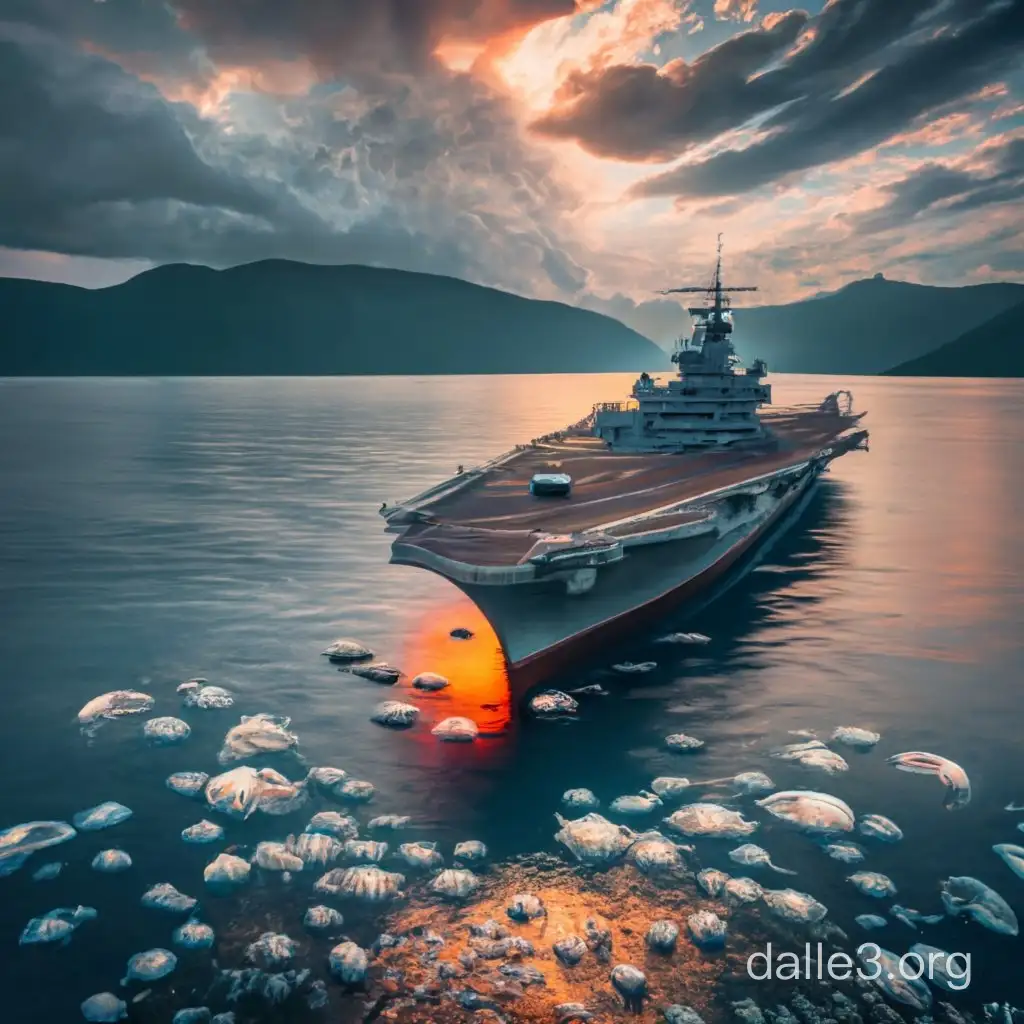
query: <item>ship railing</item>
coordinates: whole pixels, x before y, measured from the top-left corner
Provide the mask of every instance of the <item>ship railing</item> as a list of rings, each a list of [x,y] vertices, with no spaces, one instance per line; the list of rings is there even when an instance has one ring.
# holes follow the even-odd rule
[[[594,405],[593,412],[595,414],[602,412],[630,412],[639,409],[639,402],[633,399],[627,400],[628,401],[599,403]]]

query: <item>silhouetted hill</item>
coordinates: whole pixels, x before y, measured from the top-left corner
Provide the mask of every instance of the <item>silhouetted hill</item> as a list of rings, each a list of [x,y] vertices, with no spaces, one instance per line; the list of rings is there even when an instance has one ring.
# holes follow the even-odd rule
[[[952,341],[922,356],[896,366],[885,372],[891,375],[982,377],[1024,377],[1024,301],[1002,312]]]
[[[805,301],[779,306],[743,308],[737,310],[736,348],[746,363],[758,356],[765,359],[770,370],[784,372],[874,374],[927,353],[967,332],[1001,311],[1024,300],[1024,285],[1001,283],[949,288],[926,286],[877,278],[854,282],[834,293],[819,295]]]
[[[446,277],[359,266],[324,266],[271,260],[218,271],[193,265],[168,265],[144,273],[120,285],[97,290],[26,280],[0,279],[0,375],[268,375],[485,373],[650,370],[670,367],[665,351],[611,317],[559,303],[536,301]]]

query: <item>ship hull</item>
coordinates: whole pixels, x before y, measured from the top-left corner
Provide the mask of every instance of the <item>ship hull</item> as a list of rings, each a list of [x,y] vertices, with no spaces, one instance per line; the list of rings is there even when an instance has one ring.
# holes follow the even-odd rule
[[[568,594],[564,581],[556,580],[507,587],[455,582],[474,601],[494,628],[506,657],[513,699],[517,704],[530,689],[659,621],[680,607],[703,598],[779,527],[813,487],[822,467],[810,464],[804,474],[792,480],[786,492],[778,497],[765,493],[753,498],[754,506],[717,532],[673,542],[636,548],[618,563],[602,569],[592,589],[582,594]]]

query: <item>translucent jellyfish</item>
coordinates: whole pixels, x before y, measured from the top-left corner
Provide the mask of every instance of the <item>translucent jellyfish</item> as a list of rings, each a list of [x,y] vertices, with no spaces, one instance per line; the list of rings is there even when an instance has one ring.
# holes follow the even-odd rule
[[[267,754],[280,753],[295,749],[298,745],[298,737],[287,729],[292,721],[288,717],[265,714],[258,714],[251,716],[242,716],[240,723],[229,730],[224,739],[222,748],[218,755],[218,762],[223,765],[250,757]]]
[[[1024,847],[1014,844],[1002,843],[993,845],[992,849],[1004,862],[1011,871],[1024,880]]]
[[[257,770],[247,766],[242,766],[212,778],[207,785],[205,793],[206,799],[212,808],[235,818],[246,819],[258,809],[268,814],[279,814],[288,813],[299,807],[308,800],[308,791],[303,783],[293,783],[273,769],[265,768]]]
[[[374,652],[363,644],[358,641],[350,639],[340,639],[331,643],[321,654],[333,661],[356,661],[369,659],[374,656]]]
[[[166,780],[166,786],[174,792],[187,797],[196,797],[200,795],[209,781],[210,776],[206,773],[191,771],[172,773]]]
[[[191,732],[190,726],[182,720],[174,717],[165,716],[150,719],[145,722],[143,728],[144,737],[151,743],[155,745],[173,745],[184,741],[190,736]]]
[[[835,729],[831,736],[831,740],[857,749],[871,749],[882,739],[878,733],[860,727],[846,726],[840,726]]]
[[[740,794],[750,795],[771,792],[775,787],[775,783],[766,773],[758,771],[749,771],[739,773],[733,777],[732,781]]]
[[[680,930],[677,924],[669,920],[659,920],[652,923],[646,934],[645,941],[648,948],[657,953],[669,954],[674,951],[678,938]]]
[[[211,888],[217,890],[227,890],[248,881],[251,870],[251,864],[242,858],[226,853],[221,853],[204,868],[204,881]]]
[[[921,751],[911,751],[897,754],[887,758],[887,762],[902,771],[936,776],[947,788],[945,803],[946,809],[958,809],[969,803],[971,798],[971,785],[966,772],[959,764],[941,756]]]
[[[215,686],[203,686],[184,694],[183,702],[185,706],[208,710],[214,709],[223,710],[232,707],[234,703],[233,695],[226,689]]]
[[[110,720],[126,716],[146,713],[152,709],[155,703],[153,697],[147,694],[130,690],[115,690],[91,699],[78,713],[78,722],[84,727],[94,726],[105,720]]]
[[[204,819],[182,830],[181,837],[185,842],[192,844],[204,844],[218,841],[224,837],[224,829],[219,825]]]
[[[298,948],[294,940],[283,934],[268,932],[264,932],[252,943],[246,949],[246,959],[260,967],[267,970],[279,970],[286,966],[294,957]]]
[[[862,914],[854,918],[855,922],[862,928],[869,931],[885,927],[889,924],[886,918],[872,914]]]
[[[715,897],[722,894],[729,879],[729,875],[717,869],[708,868],[700,871],[696,877],[697,884],[708,896]]]
[[[724,888],[724,894],[735,902],[742,903],[754,903],[763,896],[763,888],[751,878],[729,878],[726,882]]]
[[[711,911],[701,910],[689,916],[687,920],[687,927],[694,944],[703,949],[719,949],[724,946],[726,939],[727,927],[725,922]]]
[[[662,806],[662,801],[657,795],[642,791],[638,794],[625,795],[615,798],[609,806],[609,810],[620,815],[641,815],[650,813]]]
[[[320,894],[357,899],[369,902],[381,902],[401,897],[401,888],[405,880],[404,875],[385,871],[375,865],[361,865],[348,868],[335,868],[323,875],[314,885],[314,891]]]
[[[961,963],[949,963],[955,955],[936,947],[921,943],[914,943],[908,952],[921,958],[924,969],[924,976],[939,988],[949,992],[961,991],[965,979],[963,959],[963,954],[960,954]],[[916,970],[916,964],[911,967]]]
[[[173,932],[172,942],[179,947],[190,949],[205,949],[214,946],[215,936],[213,929],[208,925],[193,919],[190,919]]]
[[[534,696],[529,702],[529,709],[536,717],[558,717],[575,715],[579,709],[578,702],[563,691],[555,690],[545,690]]]
[[[19,939],[19,945],[28,945],[58,943],[65,944],[69,941],[74,931],[84,922],[93,919],[97,916],[96,910],[89,907],[79,906],[72,908],[58,908],[29,921]]]
[[[705,745],[704,741],[684,733],[676,733],[665,736],[664,743],[669,750],[680,753],[684,753],[693,752],[702,749]]]
[[[582,961],[587,952],[587,947],[583,940],[575,935],[569,935],[555,942],[552,947],[554,953],[558,960],[568,966],[575,966]]]
[[[198,903],[196,899],[182,893],[169,883],[158,883],[145,892],[141,899],[141,903],[144,907],[178,913],[187,913],[192,911]]]
[[[354,803],[365,803],[372,800],[376,792],[375,787],[370,783],[364,780],[346,779],[340,786],[335,788],[335,794],[341,799]]]
[[[435,673],[425,672],[419,674],[413,678],[411,684],[413,688],[429,692],[434,692],[446,688],[449,684],[449,680],[445,677]]]
[[[896,894],[896,887],[886,875],[877,872],[861,871],[849,876],[847,880],[853,884],[862,894],[877,898],[885,898]]]
[[[32,875],[33,881],[45,881],[52,880],[59,876],[64,866],[63,862],[55,861],[41,865]]]
[[[386,856],[389,849],[388,843],[369,840],[347,840],[343,845],[343,852],[346,861],[350,863],[378,863]]]
[[[710,638],[702,633],[692,632],[673,632],[659,638],[654,642],[669,644],[704,645],[710,643]]]
[[[767,867],[778,873],[786,875],[795,875],[796,872],[779,867],[773,863],[767,851],[757,845],[748,843],[740,846],[729,852],[728,856],[733,862],[746,867]]]
[[[484,843],[476,840],[459,842],[454,849],[453,856],[456,861],[465,864],[479,864],[485,862],[488,857],[488,849]]]
[[[343,770],[338,768],[325,766],[323,767],[316,767],[310,770],[307,777],[318,786],[328,791],[332,791],[336,786],[347,778],[347,773]]]
[[[625,964],[618,964],[612,970],[610,976],[612,986],[618,993],[622,999],[626,1010],[633,1013],[641,1013],[643,1009],[643,1002],[648,996],[647,980],[643,972],[634,966]]]
[[[306,828],[306,832],[330,834],[341,839],[353,838],[358,835],[358,825],[353,817],[334,811],[325,811],[314,814]]]
[[[826,907],[807,894],[788,888],[780,890],[764,890],[762,898],[768,909],[784,920],[793,923],[814,923],[823,919],[828,912]]]
[[[547,912],[542,900],[533,894],[521,893],[513,896],[506,907],[506,914],[512,920],[520,922],[526,922],[537,918],[546,916]]]
[[[104,829],[120,823],[128,819],[132,814],[131,809],[115,801],[108,801],[76,814],[72,818],[74,827],[82,831],[94,831]]]
[[[391,728],[402,729],[411,727],[415,722],[419,714],[419,709],[414,705],[399,701],[384,701],[377,705],[371,718],[372,722]]]
[[[438,723],[431,731],[433,735],[443,742],[472,742],[479,736],[479,728],[473,720],[465,717],[454,716],[445,719]]]
[[[479,878],[471,871],[467,869],[446,869],[439,872],[430,883],[430,891],[447,899],[466,899],[477,890],[481,884]]]
[[[30,857],[30,853],[11,853],[0,858],[0,878],[8,876],[21,869]]]
[[[81,1003],[81,1012],[85,1020],[99,1024],[111,1024],[127,1017],[127,1006],[125,1002],[110,992],[102,992],[89,997]]]
[[[177,957],[171,952],[162,948],[154,948],[134,955],[128,960],[126,977],[122,981],[123,985],[134,980],[145,982],[155,981],[173,972],[177,965]]]
[[[411,821],[411,816],[391,815],[383,815],[374,818],[369,821],[367,825],[368,829],[373,830],[399,830],[405,828]]]
[[[129,869],[132,865],[131,857],[125,851],[118,849],[107,849],[96,854],[91,863],[91,867],[95,870],[104,873],[118,873]]]
[[[62,821],[31,821],[10,827],[0,832],[0,876],[6,873],[2,869],[4,864],[16,863],[19,868],[33,852],[65,842],[75,837],[77,833],[71,825]]]
[[[576,810],[595,810],[600,806],[600,802],[596,796],[591,790],[583,788],[574,788],[566,791],[562,797],[562,803],[567,809]]]
[[[368,974],[369,958],[366,951],[353,942],[347,941],[334,947],[329,953],[329,967],[331,975],[344,985],[353,986],[362,986],[365,982]]]
[[[735,838],[748,835],[757,829],[758,823],[746,821],[739,812],[731,810],[715,803],[695,803],[685,805],[664,820],[670,828],[687,836],[699,836],[709,838]]]
[[[290,836],[286,843],[287,849],[301,860],[305,866],[326,866],[338,859],[344,848],[343,843],[334,836],[323,833],[303,833],[297,836]]]
[[[776,817],[808,832],[828,833],[853,831],[855,823],[854,814],[847,804],[838,798],[828,794],[811,791],[796,790],[777,792],[757,801],[757,805],[763,808]]]
[[[690,780],[686,778],[676,777],[658,777],[651,782],[651,790],[664,801],[674,801],[685,796],[691,785]]]
[[[1019,929],[1016,915],[1003,898],[993,889],[971,876],[952,876],[942,883],[941,898],[947,913],[951,916],[964,915],[996,933],[1017,936]]]
[[[438,850],[436,842],[415,842],[403,844],[398,847],[398,854],[410,868],[417,870],[434,870],[442,866],[444,862],[443,857]]]
[[[211,1018],[211,1012],[209,1008],[205,1007],[191,1007],[178,1010],[174,1015],[170,1024],[210,1024]]]
[[[621,674],[645,674],[650,672],[657,668],[657,663],[653,661],[649,661],[638,663],[634,663],[627,661],[612,665],[612,669]]]
[[[922,980],[913,978],[910,971],[901,966],[901,957],[887,950],[881,949],[870,944],[866,944],[858,948],[857,954],[863,965],[863,974],[893,999],[920,1011],[926,1011],[931,1006],[931,995],[926,983]]]
[[[323,905],[318,905],[307,909],[303,919],[303,924],[306,929],[321,934],[339,930],[344,926],[344,919],[341,913],[334,909]]]
[[[874,814],[870,814],[862,817],[858,823],[858,829],[863,835],[890,843],[900,841],[903,837],[903,833],[896,824],[886,817]]]
[[[678,869],[684,865],[680,849],[676,844],[656,831],[642,833],[629,848],[626,856],[642,872],[647,874]]]
[[[824,848],[830,858],[845,863],[858,863],[864,860],[865,854],[863,849],[855,843],[849,842],[839,842],[826,845]]]
[[[561,827],[554,838],[567,848],[582,864],[606,864],[624,855],[636,838],[635,834],[624,826],[614,824],[598,814],[593,812],[574,820],[568,820],[557,814],[556,819]]]
[[[570,696],[578,697],[607,696],[610,692],[599,684],[591,684],[568,691]]]
[[[830,774],[836,774],[847,771],[849,767],[848,763],[837,753],[831,750],[823,743],[817,740],[809,740],[801,743],[790,744],[774,752],[772,756],[788,761],[794,761],[806,767],[818,768]]]
[[[349,673],[382,685],[393,685],[401,676],[400,670],[386,663],[375,663],[367,665],[349,665],[344,669]]]
[[[918,924],[936,924],[944,920],[944,915],[926,915],[916,910],[895,904],[889,907],[889,913],[892,918],[899,921],[912,929],[917,930]]]
[[[304,864],[300,858],[290,851],[286,843],[265,841],[257,844],[253,859],[253,863],[263,870],[277,872],[296,872],[303,870]]]
[[[202,677],[197,677],[185,681],[179,684],[176,688],[176,692],[185,696],[192,693],[198,692],[202,687],[208,683],[208,680]]]

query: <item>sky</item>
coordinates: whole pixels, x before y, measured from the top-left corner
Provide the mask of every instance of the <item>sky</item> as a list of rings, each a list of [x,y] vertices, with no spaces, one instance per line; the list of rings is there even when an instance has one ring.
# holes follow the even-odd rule
[[[679,332],[680,306],[658,290],[707,281],[722,232],[727,275],[736,284],[759,286],[758,303],[788,302],[874,274],[941,286],[1024,278],[1024,0],[811,0],[802,7],[760,0],[0,0],[0,274],[104,287],[160,263],[189,262],[223,267],[265,258],[368,264],[447,274],[533,297],[562,300],[614,315],[659,341]]]

